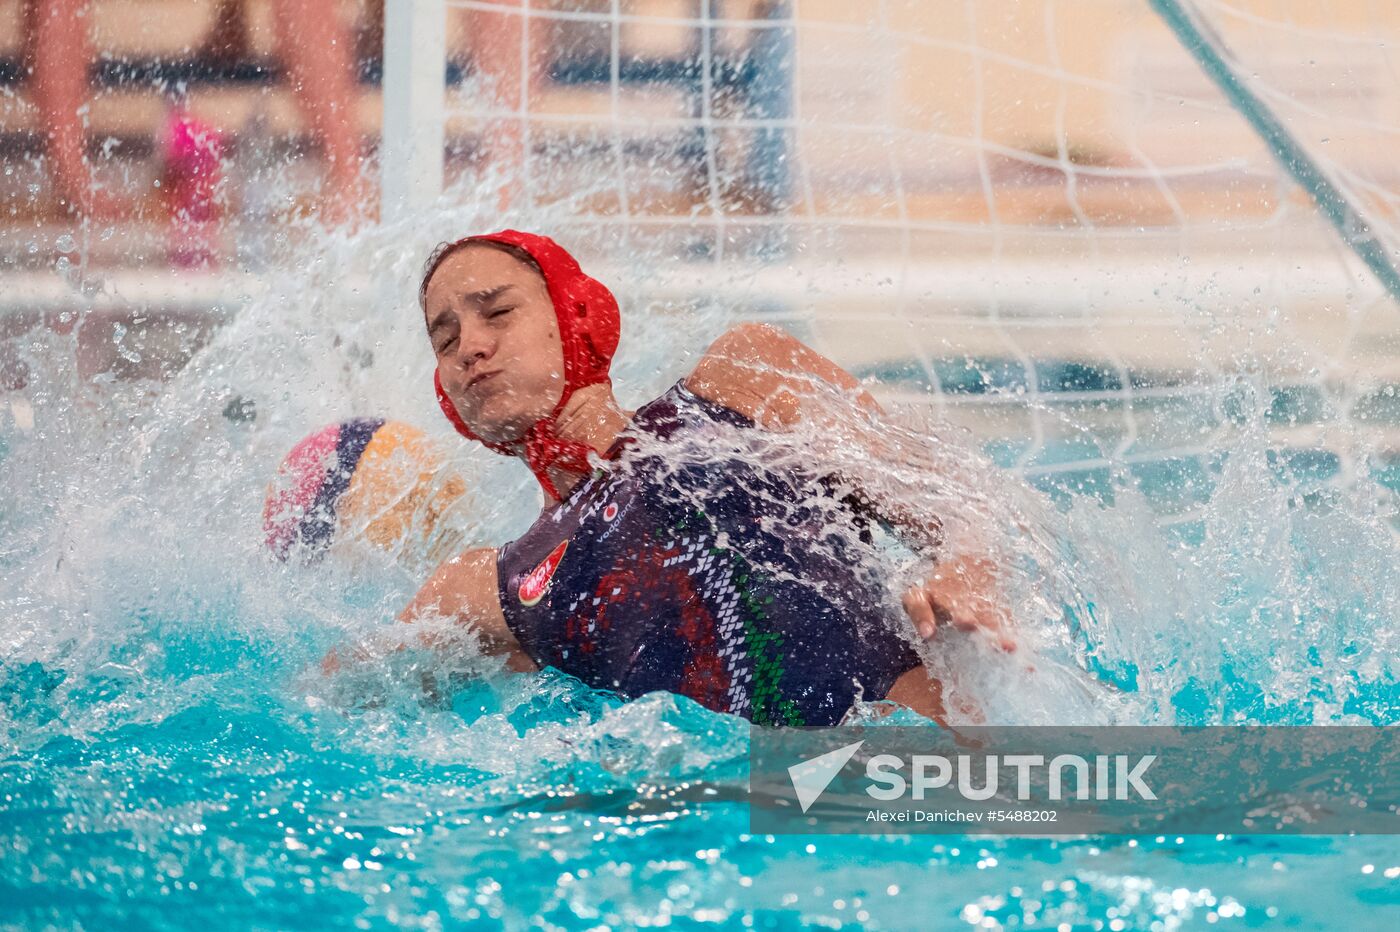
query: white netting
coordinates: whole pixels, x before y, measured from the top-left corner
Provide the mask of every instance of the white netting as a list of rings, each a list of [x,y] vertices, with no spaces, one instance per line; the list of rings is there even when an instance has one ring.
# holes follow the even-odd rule
[[[1178,481],[1156,498],[1169,521],[1192,517],[1202,494],[1192,483],[1240,429],[1260,430],[1281,469],[1383,489],[1400,417],[1397,306],[1146,0],[781,0],[532,0],[526,4],[449,0],[449,17],[468,32],[491,33],[493,18],[532,25],[517,31],[521,63],[543,60],[541,78],[511,90],[469,63],[449,92],[448,135],[460,147],[455,172],[470,178],[512,132],[524,140],[523,164],[495,164],[522,182],[516,204],[568,204],[559,234],[612,272],[631,305],[721,306],[730,315],[781,321],[855,373],[877,377],[888,401],[933,407],[982,436],[1007,466],[1083,486],[1170,465]],[[1400,6],[1371,2],[1208,2],[1192,5],[1246,83],[1366,216],[1393,263],[1400,124]],[[470,35],[453,55],[470,60]]]

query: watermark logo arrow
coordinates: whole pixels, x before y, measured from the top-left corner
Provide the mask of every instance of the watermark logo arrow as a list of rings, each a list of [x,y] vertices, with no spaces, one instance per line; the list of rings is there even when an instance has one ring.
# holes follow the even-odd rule
[[[788,772],[803,814],[816,801],[865,741],[861,740],[788,767]]]

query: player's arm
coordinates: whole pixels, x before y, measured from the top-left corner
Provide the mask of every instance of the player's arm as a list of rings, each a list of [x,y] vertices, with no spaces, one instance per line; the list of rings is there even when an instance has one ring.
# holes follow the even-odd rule
[[[710,348],[685,383],[690,391],[741,413],[770,430],[789,430],[805,422],[880,455],[887,448],[876,418],[884,413],[872,395],[842,368],[778,328],[763,324],[742,324],[728,330]],[[936,515],[914,513],[901,504],[881,497],[876,489],[864,487],[858,474],[844,477],[858,487],[861,504],[886,523],[911,548],[935,561],[935,569],[925,585],[912,587],[903,597],[904,609],[924,637],[935,635],[937,622],[944,619],[960,628],[981,628],[992,634],[1005,649],[1015,645],[1006,632],[1007,619],[997,594],[997,569],[991,560],[976,555],[940,560],[941,524]],[[849,399],[847,404],[833,404],[833,390]]]
[[[482,649],[493,656],[504,656],[510,669],[518,671],[535,670],[536,666],[524,652],[507,624],[501,608],[497,583],[497,550],[493,548],[472,548],[442,563],[399,616],[400,621],[411,623],[422,617],[446,618],[470,629],[480,638]]]
[[[489,655],[505,657],[507,669],[520,672],[538,669],[521,647],[506,623],[501,607],[497,587],[497,551],[493,548],[473,548],[443,562],[398,616],[401,622],[412,623],[421,619],[448,619],[471,630],[478,637],[482,650]],[[323,670],[330,674],[341,667],[343,660],[333,651],[323,662]],[[430,633],[420,636],[427,646],[432,646],[432,637]],[[368,659],[356,656],[356,660]]]

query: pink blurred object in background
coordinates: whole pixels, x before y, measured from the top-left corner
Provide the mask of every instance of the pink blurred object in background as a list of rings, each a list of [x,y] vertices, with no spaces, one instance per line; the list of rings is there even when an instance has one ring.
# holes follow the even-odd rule
[[[222,196],[223,179],[222,141],[218,130],[178,107],[171,111],[165,130],[165,161],[162,186],[170,217],[168,252],[170,264],[180,268],[214,268],[218,263],[218,234],[223,212]]]

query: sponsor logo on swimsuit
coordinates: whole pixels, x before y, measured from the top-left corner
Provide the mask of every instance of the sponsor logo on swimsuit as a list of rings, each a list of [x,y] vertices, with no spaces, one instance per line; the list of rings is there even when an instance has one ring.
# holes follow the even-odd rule
[[[537,605],[547,590],[552,577],[560,563],[570,541],[564,540],[538,565],[522,579],[518,591],[518,597],[522,605],[529,606]]]
[[[625,527],[623,519],[631,508],[636,504],[635,489],[624,487],[617,490],[617,498],[606,505],[602,511],[604,523],[596,538],[597,542],[604,542],[611,538],[618,530]]]
[[[536,605],[549,589],[549,581],[554,578],[554,570],[559,570],[559,561],[564,559],[564,551],[568,550],[568,540],[564,540],[550,552],[548,556],[539,561],[539,565],[525,575],[518,593],[522,606]]]

